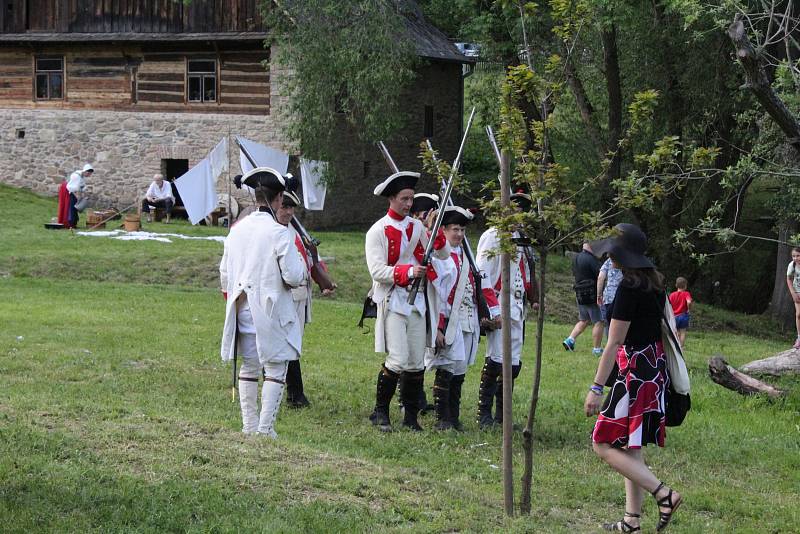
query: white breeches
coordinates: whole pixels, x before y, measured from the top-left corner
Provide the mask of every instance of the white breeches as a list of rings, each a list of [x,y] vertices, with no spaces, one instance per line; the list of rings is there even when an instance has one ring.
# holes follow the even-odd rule
[[[457,335],[452,345],[439,351],[432,357],[430,352],[426,355],[426,359],[429,360],[426,364],[426,369],[442,369],[450,372],[455,376],[460,376],[466,374],[468,367],[474,363],[480,336],[478,332],[462,332],[461,335]]]
[[[523,338],[524,320],[516,320],[511,318],[511,343],[512,365],[516,365],[520,363],[523,344]],[[487,340],[487,347],[486,356],[497,363],[502,363],[503,352],[502,349],[502,328],[488,332],[486,336]]]
[[[427,333],[426,318],[414,309],[408,317],[388,310],[385,320],[385,331],[386,347],[388,352],[385,362],[385,367],[391,371],[398,373],[405,371],[420,371],[424,369],[424,357]]]
[[[262,365],[257,357],[245,356],[242,360],[242,364],[239,373],[239,377],[258,379],[262,372],[264,377],[269,378],[275,381],[284,383],[288,366],[288,361],[270,362]]]
[[[237,354],[244,359],[249,358],[253,358],[258,359],[258,349],[255,325],[253,319],[249,306],[244,305],[240,305],[237,314],[237,326],[239,330],[237,338]],[[283,356],[281,360],[275,360],[278,364],[283,363],[283,360],[294,360],[299,358],[299,353],[290,345],[286,339],[272,341],[274,343],[283,345],[282,349],[275,352]]]

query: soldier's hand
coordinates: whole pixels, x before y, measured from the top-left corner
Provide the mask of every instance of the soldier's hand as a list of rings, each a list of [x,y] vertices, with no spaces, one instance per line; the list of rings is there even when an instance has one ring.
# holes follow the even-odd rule
[[[412,270],[413,274],[413,278],[421,278],[425,276],[427,271],[427,267],[426,266],[416,265],[418,266],[413,266]]]
[[[445,337],[442,331],[441,330],[437,330],[436,341],[436,347],[439,348],[443,348],[445,345]]]

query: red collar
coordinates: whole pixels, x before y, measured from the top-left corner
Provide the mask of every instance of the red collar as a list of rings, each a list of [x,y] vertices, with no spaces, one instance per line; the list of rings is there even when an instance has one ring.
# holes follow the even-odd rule
[[[402,221],[406,218],[405,217],[399,214],[390,208],[389,207],[387,215],[391,218],[397,221]]]

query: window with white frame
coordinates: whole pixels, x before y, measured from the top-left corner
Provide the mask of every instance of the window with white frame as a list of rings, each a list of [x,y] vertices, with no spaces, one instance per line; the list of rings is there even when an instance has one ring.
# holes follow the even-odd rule
[[[188,93],[187,98],[188,102],[198,103],[199,102],[217,102],[217,64],[215,59],[188,59],[187,72],[188,84],[187,89]]]
[[[37,100],[52,100],[63,99],[63,76],[64,70],[62,57],[37,57],[35,60],[35,95]]]

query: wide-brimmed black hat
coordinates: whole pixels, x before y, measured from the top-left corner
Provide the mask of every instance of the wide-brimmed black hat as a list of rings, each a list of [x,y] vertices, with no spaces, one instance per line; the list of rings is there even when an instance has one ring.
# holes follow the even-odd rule
[[[457,224],[465,227],[473,218],[474,216],[470,211],[458,206],[448,206],[445,210],[442,220],[442,227],[451,224]]]
[[[401,171],[391,175],[374,189],[374,195],[388,197],[395,195],[405,189],[415,189],[420,176],[419,172]]]
[[[241,179],[241,183],[254,189],[262,187],[280,192],[285,191],[286,183],[283,177],[277,170],[267,167],[257,167],[246,173]]]
[[[416,213],[428,211],[438,208],[439,199],[437,195],[428,193],[416,193],[414,197],[410,211],[412,213]]]
[[[633,269],[655,268],[655,264],[645,256],[647,245],[647,238],[643,231],[636,225],[628,223],[619,223],[614,228],[616,235],[589,243],[593,254],[599,258],[606,254],[616,263],[622,267]]]

